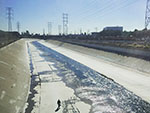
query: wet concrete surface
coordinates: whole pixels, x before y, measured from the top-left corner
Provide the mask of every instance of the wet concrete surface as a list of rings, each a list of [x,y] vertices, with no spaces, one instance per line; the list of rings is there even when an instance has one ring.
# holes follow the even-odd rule
[[[114,112],[121,113],[131,113],[129,112],[138,113],[150,113],[150,104],[147,102],[143,100],[132,92],[115,82],[111,79],[95,71],[84,65],[57,52],[52,49],[49,48],[36,41],[32,42],[32,43],[37,49],[41,51],[40,56],[45,60],[48,62],[52,62],[55,64],[53,65],[57,70],[54,71],[60,76],[67,86],[72,88],[75,92],[76,96],[77,96],[82,100],[83,100],[92,106],[91,113],[100,113],[98,112],[105,113],[110,113]],[[49,73],[48,71],[45,71],[40,74],[44,74]],[[64,108],[68,107],[64,105]],[[76,111],[78,111],[77,108]],[[68,102],[67,100],[66,103]],[[66,112],[65,110],[64,113]]]
[[[36,106],[39,107],[38,104],[39,106],[39,98],[37,102],[37,99],[33,99],[38,96],[36,95],[39,95],[39,91],[36,89],[39,87],[41,87],[41,81],[39,77],[38,73],[36,73],[34,72],[34,68],[35,68],[33,64],[31,51],[29,49],[29,45],[27,42],[28,53],[30,64],[29,62],[30,70],[31,78],[30,89],[28,97],[26,104],[25,111],[23,112],[28,113],[39,112],[39,111],[34,109]]]
[[[34,99],[35,95],[39,93],[35,88],[40,85],[41,82],[40,82],[38,78],[39,78],[38,75],[32,75],[31,78],[30,90],[30,94],[29,92],[27,103],[28,103],[26,110],[25,108],[25,113],[31,113],[33,110],[34,106],[36,106],[36,101]],[[37,79],[38,79],[38,80],[37,81]]]
[[[32,43],[28,43],[28,51],[30,59],[30,71],[32,76],[31,79],[31,84],[29,96],[28,101],[26,104],[27,105],[25,113],[46,113],[48,112],[53,113],[56,111],[59,113],[73,113],[79,111],[83,113],[89,113],[86,111],[89,111],[90,107],[89,105],[82,102],[81,101],[78,97],[75,96],[73,90],[65,85],[65,84],[62,80],[57,74],[57,69],[53,67],[54,63],[52,62],[47,62],[44,58],[40,56],[42,51],[38,50]],[[57,107],[56,103],[58,99],[60,99],[62,104],[58,110]],[[81,107],[84,108],[88,109],[86,110],[82,110]],[[79,105],[83,104],[82,105],[82,106]],[[79,101],[74,101],[77,100]]]

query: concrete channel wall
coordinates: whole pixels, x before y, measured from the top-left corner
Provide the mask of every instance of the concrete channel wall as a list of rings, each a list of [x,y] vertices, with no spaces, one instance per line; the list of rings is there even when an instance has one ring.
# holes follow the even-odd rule
[[[29,89],[30,82],[30,78],[29,63],[27,47],[26,42],[24,39],[21,39],[0,49],[0,113],[22,113],[24,108],[25,102],[26,102]]]
[[[5,46],[11,43],[15,42],[15,41],[20,39],[20,36],[18,32],[5,32],[0,30],[0,48]]]
[[[144,50],[136,48],[130,48],[120,47],[110,46],[106,45],[108,46],[101,45],[91,44],[80,42],[65,41],[64,42],[77,45],[86,47],[95,49],[105,51],[114,53],[126,56],[138,58],[146,60],[149,60],[150,62],[150,51],[148,50]]]
[[[57,46],[58,47],[62,47],[67,48],[71,50],[76,51],[81,53],[86,54],[90,56],[94,56],[95,57],[103,60],[107,62],[108,60],[109,64],[111,62],[114,64],[118,64],[132,69],[135,70],[143,72],[150,74],[150,61],[148,61],[138,58],[120,55],[115,53],[105,51],[100,49],[96,49],[89,46],[88,45],[86,46],[78,44],[72,44],[59,41],[51,40],[47,40],[47,42],[51,43]],[[146,53],[144,51],[138,52],[136,53],[136,50],[131,51],[135,54],[143,55],[143,53],[145,53],[144,55],[150,56],[150,52],[147,51]],[[126,49],[118,48],[119,49],[116,51],[131,52],[130,50]],[[114,49],[114,48],[109,47],[105,47],[110,50]],[[116,47],[115,50],[116,49],[117,49]]]

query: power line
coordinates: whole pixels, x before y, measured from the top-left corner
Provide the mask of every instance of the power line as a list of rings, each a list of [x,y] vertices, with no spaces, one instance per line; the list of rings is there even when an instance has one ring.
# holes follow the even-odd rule
[[[68,14],[67,13],[63,13],[63,34],[66,35],[68,34]]]
[[[86,9],[90,7],[91,5],[95,5],[93,4],[98,0],[92,0],[87,3],[84,3],[88,1],[87,0],[82,1],[80,4],[83,4],[82,7],[78,7],[78,8],[70,12],[72,14],[77,15],[75,14],[79,15],[79,12],[83,13],[80,11],[84,11],[84,9]]]
[[[106,14],[106,12],[111,11],[115,8],[116,8],[116,7],[113,0],[110,0],[107,4],[102,7],[99,8],[101,9],[98,9],[94,12],[93,13],[88,15],[89,16],[84,17],[84,18],[91,17],[95,15],[98,15],[103,13]],[[129,1],[123,0],[121,2],[119,5],[119,7],[121,3],[123,5],[124,5],[126,1],[127,2]]]
[[[96,1],[92,1],[94,2],[87,7],[90,7],[91,5],[91,8],[89,8],[80,13],[80,15],[83,15],[88,13],[89,15],[89,13],[94,11],[97,10],[97,7],[93,5],[101,5],[97,3],[99,2],[95,0]],[[106,7],[110,7],[108,6],[112,5],[113,1],[111,0],[105,0],[106,3],[108,3],[104,5],[99,8],[102,9]]]
[[[148,26],[150,22],[150,0],[147,0],[146,8],[145,21],[145,28],[147,29]]]
[[[124,1],[123,5],[120,5],[120,7],[118,7],[108,11],[108,12],[103,14],[102,16],[101,14],[101,18],[105,17],[103,16],[110,14],[108,15],[113,14],[114,14],[114,11],[116,14],[117,11],[121,11],[121,9],[123,9],[132,5],[139,1],[140,0],[134,0],[129,2],[125,1]]]
[[[90,15],[89,14],[86,18],[89,16],[91,16],[92,18],[93,15],[100,16],[102,17],[100,19],[104,18],[106,16],[104,15],[113,14],[117,11],[121,11],[120,10],[133,4],[137,2],[138,1],[140,0],[135,0],[128,2],[130,1],[127,1],[125,0],[120,3],[123,4],[118,6],[120,7],[115,7],[112,3],[112,6],[110,7],[106,7],[100,10],[99,10],[96,12]],[[98,13],[102,14],[100,15],[96,14]],[[109,10],[104,10],[107,9]],[[102,13],[103,11],[104,13]],[[90,19],[89,17],[88,19]],[[106,12],[104,12],[104,11],[105,11]],[[85,17],[84,18],[85,20]]]
[[[12,31],[12,13],[13,9],[11,7],[7,7],[6,9],[7,11],[6,15],[7,13],[8,25],[8,31]]]
[[[98,8],[95,6],[94,6],[90,9],[85,10],[83,13],[78,13],[81,15],[78,17],[84,16],[82,15],[89,14],[87,15],[81,18],[83,19],[80,20],[85,19],[91,17],[93,17],[91,16],[101,12],[102,10],[109,9],[112,7],[110,6],[114,6],[114,1],[112,0],[105,0],[104,4],[105,2],[105,5],[99,5],[99,8]],[[98,3],[97,2],[97,4],[98,4]],[[91,5],[90,4],[90,6],[91,6]]]

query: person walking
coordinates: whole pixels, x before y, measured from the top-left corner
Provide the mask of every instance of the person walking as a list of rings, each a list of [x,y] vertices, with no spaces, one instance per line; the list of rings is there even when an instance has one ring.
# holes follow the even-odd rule
[[[57,103],[58,107],[57,108],[55,111],[56,112],[60,109],[61,105],[61,102],[58,98]]]

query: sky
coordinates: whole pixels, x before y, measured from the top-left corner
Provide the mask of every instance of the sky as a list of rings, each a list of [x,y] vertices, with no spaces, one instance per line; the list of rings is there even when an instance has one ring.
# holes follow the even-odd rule
[[[145,18],[146,3],[147,0],[0,0],[0,30],[4,30],[7,31],[7,24],[6,7],[12,7],[13,11],[13,15],[12,23],[13,31],[17,31],[17,27],[16,23],[20,21],[20,31],[23,32],[27,30],[31,33],[43,33],[43,28],[47,34],[48,30],[48,22],[52,22],[52,34],[58,34],[58,25],[62,25],[63,24],[62,20],[62,14],[67,12],[68,16],[68,32],[71,33],[79,33],[80,31],[85,32],[95,32],[97,27],[100,32],[104,27],[109,26],[123,26],[125,31],[132,31],[136,29],[142,30],[144,28]]]

